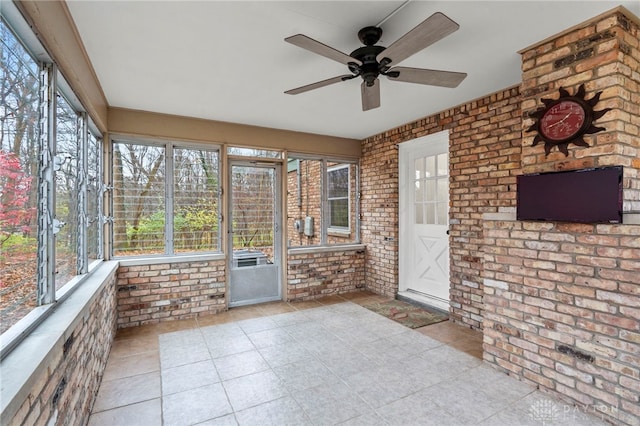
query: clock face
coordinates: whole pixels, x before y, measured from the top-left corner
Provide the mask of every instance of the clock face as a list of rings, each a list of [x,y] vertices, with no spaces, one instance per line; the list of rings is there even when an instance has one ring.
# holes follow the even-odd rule
[[[585,110],[581,104],[572,100],[561,100],[550,107],[549,107],[540,120],[540,133],[547,141],[559,143],[572,139],[580,132],[584,125],[586,119]]]

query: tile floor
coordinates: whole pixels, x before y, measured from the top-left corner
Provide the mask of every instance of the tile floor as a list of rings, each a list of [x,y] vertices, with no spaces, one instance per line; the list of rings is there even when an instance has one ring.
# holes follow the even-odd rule
[[[320,301],[297,303],[280,302],[235,309],[216,316],[120,330],[114,343],[89,425],[330,425],[458,425],[469,424],[492,425],[605,425],[599,419],[573,409],[482,363],[482,334],[447,321],[413,331],[366,309],[360,305],[383,298],[367,293],[355,293],[349,295],[329,297]]]

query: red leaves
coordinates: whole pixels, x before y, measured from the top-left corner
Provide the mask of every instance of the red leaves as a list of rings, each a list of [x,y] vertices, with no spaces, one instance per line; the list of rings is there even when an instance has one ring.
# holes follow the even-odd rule
[[[0,231],[4,234],[10,234],[16,232],[25,233],[30,231],[29,225],[33,215],[35,214],[35,208],[28,206],[32,180],[33,178],[24,172],[20,163],[20,159],[14,154],[9,152],[0,151]]]

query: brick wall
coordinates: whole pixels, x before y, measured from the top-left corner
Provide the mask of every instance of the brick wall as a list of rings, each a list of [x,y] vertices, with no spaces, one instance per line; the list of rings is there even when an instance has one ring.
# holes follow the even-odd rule
[[[447,129],[450,131],[450,249],[451,317],[474,328],[481,328],[482,314],[482,214],[488,212],[497,212],[499,207],[515,206],[515,194],[513,188],[520,166],[521,138],[522,130],[519,88],[510,88],[505,90],[369,138],[363,141],[362,176],[361,181],[362,195],[361,204],[363,215],[361,230],[363,243],[367,244],[366,283],[368,289],[389,296],[395,295],[398,289],[398,152],[396,144]]]
[[[316,245],[320,245],[320,239],[321,219],[320,221],[321,193],[321,161],[313,160],[299,160],[299,165],[297,170],[289,172],[287,176],[287,213],[288,245],[292,247],[301,246]],[[304,227],[304,219],[308,216],[315,218],[314,229],[314,236],[309,237],[304,234],[297,231],[294,226],[295,220],[300,220]]]
[[[11,419],[3,419],[2,424],[19,425],[69,425],[86,424],[101,381],[116,330],[115,274],[112,274],[99,292],[93,298],[85,313],[74,328],[65,333],[66,340],[60,342],[53,347],[51,356],[45,358],[48,364],[40,366],[32,379],[32,385],[23,403]]]
[[[117,275],[117,291],[118,327],[123,328],[159,322],[165,320],[185,319],[215,313],[226,310],[225,291],[225,272],[226,268],[224,260],[213,260],[209,261],[200,261],[154,264],[131,266],[120,266]]]
[[[365,285],[364,274],[364,261],[365,255],[363,249],[342,249],[338,247],[329,250],[321,250],[310,252],[290,252],[288,256],[287,287],[287,300],[310,300],[330,295],[364,290]]]

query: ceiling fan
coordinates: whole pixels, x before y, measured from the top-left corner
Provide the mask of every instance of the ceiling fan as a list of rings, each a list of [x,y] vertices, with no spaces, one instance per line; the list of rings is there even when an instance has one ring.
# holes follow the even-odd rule
[[[298,34],[285,38],[287,42],[346,65],[351,73],[331,78],[286,91],[285,93],[294,95],[358,77],[363,79],[361,86],[362,110],[366,111],[380,106],[380,90],[379,75],[383,75],[393,81],[397,81],[453,88],[458,86],[467,75],[465,73],[395,66],[400,62],[459,29],[459,25],[443,14],[436,12],[388,47],[376,45],[382,34],[382,28],[375,26],[369,26],[361,29],[358,33],[358,38],[364,45],[348,55],[302,34]]]

